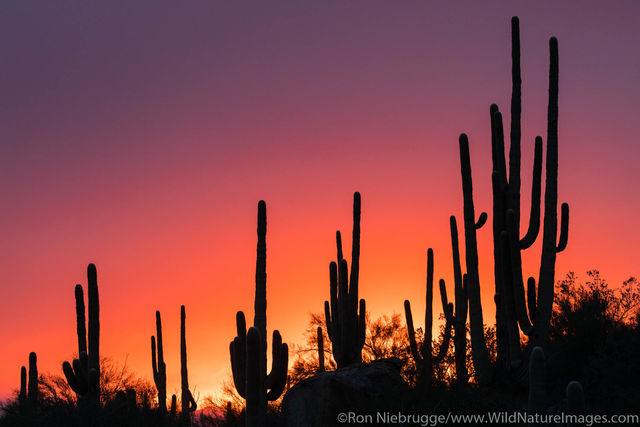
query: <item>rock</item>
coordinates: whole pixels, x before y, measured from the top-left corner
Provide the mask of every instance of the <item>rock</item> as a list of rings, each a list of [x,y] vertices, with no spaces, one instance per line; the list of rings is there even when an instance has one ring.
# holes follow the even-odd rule
[[[409,387],[400,374],[402,362],[396,358],[378,360],[368,364],[353,364],[337,371],[320,373],[297,384],[286,393],[283,402],[283,409],[286,425],[290,427],[301,427],[342,425],[356,422],[346,418],[340,422],[338,417],[354,417],[371,415],[375,422],[377,412],[398,411],[402,408],[402,401]]]

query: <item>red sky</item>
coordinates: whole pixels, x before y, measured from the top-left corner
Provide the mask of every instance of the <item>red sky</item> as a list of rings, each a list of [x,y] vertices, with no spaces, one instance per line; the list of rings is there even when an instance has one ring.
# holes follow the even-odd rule
[[[86,264],[96,262],[100,289],[102,354],[126,363],[141,376],[151,377],[149,338],[154,331],[154,310],[162,310],[169,392],[179,388],[179,305],[186,304],[190,383],[201,396],[214,393],[229,375],[228,344],[235,335],[235,312],[240,309],[253,316],[257,200],[268,201],[268,329],[278,328],[288,343],[300,343],[311,312],[320,312],[328,293],[328,264],[334,255],[335,229],[350,237],[352,193],[360,190],[363,198],[361,278],[360,292],[372,316],[401,312],[403,299],[410,298],[415,312],[423,312],[426,248],[435,248],[436,277],[444,277],[453,293],[448,217],[454,213],[461,221],[462,203],[457,138],[462,131],[470,136],[476,208],[491,213],[489,104],[499,103],[507,121],[510,92],[510,16],[521,16],[523,86],[523,212],[527,212],[534,136],[545,135],[549,36],[558,36],[560,48],[560,149],[559,200],[571,204],[570,245],[557,259],[557,279],[572,269],[580,275],[595,267],[613,284],[639,273],[636,242],[640,241],[638,179],[638,133],[640,8],[636,2],[529,2],[388,2],[188,2],[161,1],[91,4],[79,1],[4,2],[0,7],[0,195],[0,290],[0,398],[19,386],[19,368],[35,350],[41,371],[61,373],[61,363],[76,351],[73,287],[85,281]],[[488,226],[478,233],[485,319],[493,322],[491,232]],[[525,256],[525,273],[538,276],[539,242]]]

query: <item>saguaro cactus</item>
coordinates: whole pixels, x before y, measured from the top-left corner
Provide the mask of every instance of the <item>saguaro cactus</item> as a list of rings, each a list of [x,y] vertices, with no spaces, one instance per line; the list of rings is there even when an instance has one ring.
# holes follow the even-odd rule
[[[152,361],[153,379],[157,390],[158,400],[158,406],[161,413],[165,414],[167,410],[166,401],[166,365],[164,361],[163,351],[162,328],[160,311],[156,311],[156,329],[157,341],[155,336],[151,336],[151,347]]]
[[[278,330],[273,330],[272,349],[272,371],[267,375],[266,290],[266,233],[267,229],[266,212],[266,204],[261,200],[258,204],[258,224],[257,231],[258,237],[255,282],[255,306],[254,325],[247,333],[245,317],[243,311],[238,311],[236,316],[237,330],[237,335],[230,344],[230,354],[233,377],[236,390],[246,401],[246,426],[266,426],[266,418],[267,402],[275,400],[282,394],[287,381],[288,359],[288,347],[286,343],[282,343],[282,339]]]
[[[434,363],[439,363],[444,357],[448,351],[451,335],[452,326],[454,322],[453,313],[453,304],[448,302],[445,283],[441,278],[439,282],[441,300],[446,321],[444,337],[438,352],[433,358],[432,343],[432,329],[433,321],[432,317],[433,283],[434,270],[433,261],[433,250],[429,248],[427,254],[427,274],[424,342],[418,347],[415,337],[414,327],[410,303],[409,300],[405,300],[404,304],[406,320],[411,352],[415,362],[421,373],[421,379],[428,387],[432,381],[432,367]]]
[[[467,287],[467,275],[462,275],[460,259],[459,244],[457,225],[455,217],[451,215],[450,220],[450,227],[452,246],[452,253],[454,277],[455,315],[453,323],[455,332],[454,340],[456,372],[457,382],[462,385],[468,383],[468,373],[466,363],[466,350],[467,346],[466,337],[466,326],[468,306]]]
[[[181,416],[183,425],[191,426],[191,413],[197,409],[196,403],[189,389],[188,378],[186,339],[186,317],[185,306],[181,305],[181,327],[180,331],[181,355]]]
[[[336,231],[337,253],[338,262],[330,262],[330,301],[324,302],[325,319],[328,335],[332,343],[333,356],[339,368],[361,361],[361,354],[366,335],[366,304],[364,299],[358,300],[360,240],[361,198],[359,192],[354,193],[351,271],[349,276],[347,261],[343,257],[341,237],[340,232]]]
[[[324,341],[323,332],[321,327],[318,327],[317,330],[318,355],[318,372],[324,372],[325,370],[324,349]]]
[[[465,243],[467,278],[467,293],[468,299],[471,337],[472,357],[479,381],[484,384],[490,382],[491,376],[488,353],[485,340],[478,267],[478,255],[476,231],[484,225],[487,219],[487,214],[483,211],[476,222],[473,198],[473,189],[468,139],[466,134],[461,134],[459,139],[461,171],[463,192]]]
[[[585,414],[585,408],[584,393],[582,385],[577,381],[573,381],[568,384],[566,390],[567,410],[567,414],[577,416]],[[577,426],[582,424],[576,422],[574,423],[568,423],[567,426],[572,427]]]
[[[524,334],[530,336],[532,345],[544,345],[548,337],[548,330],[553,302],[555,263],[556,253],[567,247],[569,210],[566,203],[562,205],[560,238],[557,242],[557,196],[558,150],[557,122],[558,118],[558,58],[557,39],[551,38],[550,49],[549,93],[544,222],[542,256],[536,301],[535,279],[530,277],[527,282],[526,301],[522,268],[521,251],[531,246],[539,233],[540,218],[542,152],[542,138],[536,136],[531,199],[531,211],[528,231],[522,239],[519,235],[520,215],[520,74],[519,20],[515,16],[512,20],[512,44],[513,78],[511,137],[509,181],[507,182],[504,155],[504,140],[502,128],[502,118],[497,106],[491,106],[493,156],[494,160],[493,182],[494,192],[494,250],[497,255],[502,245],[503,257],[496,256],[496,289],[502,281],[501,290],[506,296],[506,315],[512,367],[519,363],[519,328]],[[515,350],[514,343],[518,346]]]
[[[24,405],[27,401],[32,406],[36,406],[39,396],[38,380],[37,359],[36,352],[31,352],[29,356],[28,381],[27,378],[27,370],[23,365],[21,368],[21,379],[19,395],[19,404]]]
[[[78,358],[73,360],[73,365],[65,361],[63,365],[63,372],[69,385],[79,399],[87,399],[99,403],[100,394],[99,337],[100,328],[99,323],[99,300],[96,268],[94,264],[89,264],[87,269],[88,287],[88,335],[85,325],[85,310],[83,289],[80,284],[76,285],[75,290],[78,349]],[[87,346],[87,336],[88,338],[88,349]]]

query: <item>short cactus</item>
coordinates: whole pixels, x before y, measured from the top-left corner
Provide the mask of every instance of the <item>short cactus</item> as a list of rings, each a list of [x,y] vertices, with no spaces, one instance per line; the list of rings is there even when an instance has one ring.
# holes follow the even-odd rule
[[[78,358],[73,360],[73,365],[65,361],[63,365],[63,371],[68,384],[75,393],[78,399],[87,399],[99,403],[100,395],[99,336],[99,299],[96,266],[90,263],[87,269],[88,287],[88,335],[85,325],[85,309],[83,291],[81,284],[76,285],[75,290],[78,349]]]
[[[567,411],[568,415],[580,416],[585,414],[585,406],[584,393],[583,388],[580,382],[576,381],[573,381],[568,384],[566,389]],[[568,427],[578,426],[583,424],[577,423],[567,423]]]
[[[339,369],[353,363],[361,362],[361,354],[366,335],[366,304],[364,299],[358,300],[360,240],[361,200],[360,193],[354,192],[351,271],[349,276],[347,261],[343,257],[341,237],[340,232],[336,232],[337,252],[338,261],[330,263],[330,301],[325,301],[324,307],[327,332],[332,344],[333,355]]]
[[[317,332],[318,354],[318,372],[320,373],[325,371],[324,347],[324,339],[323,334],[322,327],[317,327]]]
[[[246,425],[249,427],[266,426],[266,418],[267,402],[275,400],[283,393],[287,381],[288,361],[288,344],[283,343],[279,331],[274,329],[272,343],[272,371],[267,375],[266,302],[266,234],[267,229],[266,204],[262,200],[258,204],[258,226],[257,231],[258,237],[255,282],[255,305],[254,326],[247,331],[244,313],[240,311],[236,314],[237,335],[230,344],[230,356],[234,383],[239,395],[246,400]]]
[[[37,361],[37,357],[35,352],[30,352],[29,357],[28,378],[27,375],[27,370],[23,365],[21,368],[21,376],[20,389],[18,399],[19,403],[23,406],[28,402],[31,407],[37,405],[39,395]]]

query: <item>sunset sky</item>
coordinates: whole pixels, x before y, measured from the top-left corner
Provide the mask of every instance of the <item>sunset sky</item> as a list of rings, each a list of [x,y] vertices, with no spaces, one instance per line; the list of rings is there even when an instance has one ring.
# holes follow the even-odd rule
[[[97,264],[101,309],[101,353],[127,365],[139,375],[151,379],[149,336],[155,332],[154,311],[162,310],[169,395],[179,389],[179,305],[186,305],[190,385],[200,397],[216,393],[230,374],[228,345],[235,335],[235,311],[242,310],[253,319],[257,201],[267,200],[268,330],[279,329],[285,342],[301,345],[311,312],[320,312],[329,295],[328,264],[335,256],[335,230],[340,228],[350,249],[352,192],[362,193],[362,247],[360,292],[372,317],[402,312],[403,299],[411,299],[414,313],[423,313],[427,247],[435,250],[436,278],[444,277],[453,296],[449,215],[462,219],[462,194],[457,140],[462,131],[470,136],[476,210],[491,213],[491,167],[489,104],[497,102],[509,124],[510,78],[510,17],[518,14],[521,24],[523,89],[523,212],[528,212],[534,136],[546,134],[549,36],[558,36],[560,55],[559,157],[559,201],[571,204],[569,247],[558,256],[556,279],[595,268],[613,285],[640,273],[637,244],[640,240],[639,144],[640,2],[382,1],[118,1],[100,2],[40,0],[0,3],[0,342],[0,399],[19,386],[20,368],[36,350],[40,371],[61,374],[61,364],[76,352],[74,284],[86,284],[86,264]],[[478,232],[485,322],[494,323],[492,238],[490,224]],[[525,255],[525,274],[538,276],[541,238]]]

